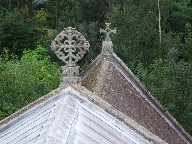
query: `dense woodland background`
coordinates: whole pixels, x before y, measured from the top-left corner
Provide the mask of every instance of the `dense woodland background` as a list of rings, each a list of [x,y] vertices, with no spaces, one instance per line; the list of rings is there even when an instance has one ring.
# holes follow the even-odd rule
[[[82,70],[100,53],[102,40],[105,39],[103,35],[99,34],[99,28],[105,28],[104,22],[108,22],[112,23],[112,28],[117,28],[117,34],[112,36],[115,52],[140,79],[154,95],[168,110],[187,131],[192,135],[192,0],[97,0],[0,0],[0,96],[0,119],[4,118],[22,107],[59,86],[60,70],[59,66],[61,64],[50,51],[51,40],[64,28],[70,26],[74,27],[84,35],[91,45],[89,54],[80,63]]]

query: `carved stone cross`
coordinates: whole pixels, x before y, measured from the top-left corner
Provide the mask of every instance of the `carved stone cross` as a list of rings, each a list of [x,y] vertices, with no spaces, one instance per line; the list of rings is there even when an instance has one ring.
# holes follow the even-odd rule
[[[70,27],[66,28],[62,31],[62,32],[58,34],[52,43],[51,48],[59,59],[63,61],[66,65],[64,66],[62,66],[62,70],[63,76],[61,80],[60,86],[67,86],[72,84],[76,84],[80,83],[81,79],[82,78],[78,77],[79,73],[79,66],[76,66],[76,62],[83,58],[84,54],[89,50],[89,42],[87,41],[86,40],[83,35],[74,28]]]
[[[57,57],[69,66],[75,66],[77,61],[78,61],[83,58],[84,54],[89,50],[89,45],[90,47],[88,40],[87,42],[83,35],[74,28],[70,27],[69,27],[67,28],[66,28],[56,36],[56,38],[52,42],[51,49],[53,50]]]
[[[116,28],[113,30],[112,30],[109,28],[110,24],[111,23],[105,23],[106,25],[106,29],[104,30],[100,28],[100,33],[102,33],[102,32],[106,34],[106,37],[104,42],[103,40],[102,47],[102,54],[105,55],[110,56],[113,52],[113,44],[109,35],[112,33],[115,33],[116,35]]]
[[[106,29],[104,30],[100,28],[100,33],[102,33],[102,32],[106,34],[105,42],[106,41],[111,41],[111,39],[109,35],[112,33],[115,33],[116,35],[116,28],[113,30],[112,31],[109,27],[111,23],[105,23],[106,25]]]

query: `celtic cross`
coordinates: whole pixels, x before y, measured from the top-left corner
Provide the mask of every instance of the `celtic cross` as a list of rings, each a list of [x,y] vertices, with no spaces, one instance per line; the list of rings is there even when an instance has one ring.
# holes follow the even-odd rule
[[[105,23],[106,25],[106,29],[104,30],[100,28],[100,33],[105,33],[106,34],[105,41],[103,41],[102,46],[102,54],[105,55],[111,55],[113,51],[113,45],[111,39],[109,35],[112,33],[115,33],[116,35],[116,28],[113,30],[112,30],[109,28],[110,24],[111,23]]]
[[[89,42],[87,41],[86,40],[83,35],[74,28],[70,27],[69,27],[67,28],[66,28],[56,36],[56,38],[52,42],[51,47],[52,51],[56,54],[56,56],[66,64],[65,66],[62,66],[62,69],[63,77],[62,77],[60,86],[67,86],[73,84],[77,84],[81,82],[80,77],[78,77],[79,73],[79,66],[76,66],[76,62],[83,58],[84,54],[89,50]]]
[[[105,23],[106,25],[106,29],[104,30],[100,28],[100,33],[102,33],[102,32],[106,34],[105,42],[106,41],[111,41],[111,38],[108,36],[112,33],[115,33],[116,35],[116,28],[113,30],[112,31],[109,27],[111,23]]]

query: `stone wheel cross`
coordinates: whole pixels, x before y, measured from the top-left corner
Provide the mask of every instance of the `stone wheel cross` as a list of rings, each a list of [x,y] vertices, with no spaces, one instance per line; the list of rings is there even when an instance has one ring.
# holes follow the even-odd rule
[[[74,28],[70,27],[69,27],[67,28],[66,28],[56,36],[56,38],[52,42],[51,47],[52,51],[56,54],[56,56],[66,64],[65,66],[62,66],[62,70],[63,76],[61,79],[60,87],[61,86],[66,86],[74,84],[79,84],[81,83],[81,79],[82,78],[78,77],[79,73],[79,66],[76,66],[76,62],[77,62],[81,59],[82,59],[85,54],[89,49],[90,46],[88,40],[87,42],[83,35]]]
[[[70,27],[67,28],[65,28],[64,31],[60,32],[56,37],[52,43],[51,47],[54,52],[58,58],[68,65],[69,66],[75,66],[77,61],[78,61],[83,58],[84,54],[89,50],[89,45],[90,47],[88,40],[87,42],[83,35],[74,28]]]

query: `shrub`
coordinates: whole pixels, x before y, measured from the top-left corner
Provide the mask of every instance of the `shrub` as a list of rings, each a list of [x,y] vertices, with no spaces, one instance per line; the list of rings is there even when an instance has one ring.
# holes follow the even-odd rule
[[[0,88],[0,102],[1,100],[0,109],[0,119],[1,119],[9,115],[15,111],[35,100],[41,96],[45,94],[58,87],[60,75],[60,71],[57,64],[50,61],[50,57],[48,56],[47,55],[47,50],[41,46],[39,46],[34,50],[25,51],[21,59],[20,60],[16,59],[12,59],[8,61],[4,60],[1,57],[0,62],[0,79],[1,83]]]

